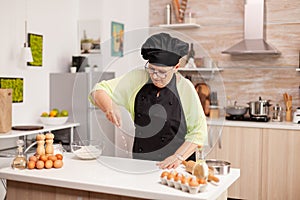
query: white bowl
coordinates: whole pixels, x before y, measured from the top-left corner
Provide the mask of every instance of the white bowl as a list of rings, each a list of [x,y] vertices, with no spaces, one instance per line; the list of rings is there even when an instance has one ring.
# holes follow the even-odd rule
[[[91,159],[95,159],[99,157],[102,153],[104,146],[103,142],[102,142],[98,140],[84,140],[82,141],[78,141],[72,142],[71,146],[71,150],[78,158],[83,159],[87,159],[85,160]]]
[[[40,117],[40,121],[41,120],[43,124],[50,125],[60,125],[66,123],[68,119],[68,117]]]

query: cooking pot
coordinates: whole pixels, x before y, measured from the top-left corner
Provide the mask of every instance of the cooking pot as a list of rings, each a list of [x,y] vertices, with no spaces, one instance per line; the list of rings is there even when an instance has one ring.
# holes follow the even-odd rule
[[[249,111],[250,115],[255,116],[268,116],[269,114],[269,107],[271,106],[270,101],[271,100],[262,100],[260,96],[259,98],[259,101],[252,101],[248,103],[249,105]]]
[[[247,110],[248,112],[248,107],[244,106],[240,106],[235,104],[237,103],[236,100],[233,106],[228,106],[225,108],[226,112],[226,114],[231,115],[238,116],[246,114]]]

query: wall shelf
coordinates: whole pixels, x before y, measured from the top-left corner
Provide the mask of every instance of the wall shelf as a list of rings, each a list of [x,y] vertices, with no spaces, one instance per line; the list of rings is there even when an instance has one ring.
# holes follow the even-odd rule
[[[158,26],[163,28],[178,29],[184,29],[194,28],[198,28],[202,27],[198,24],[194,23],[180,23],[178,24],[161,24]]]
[[[178,71],[187,72],[210,72],[223,71],[223,69],[221,68],[178,68]]]

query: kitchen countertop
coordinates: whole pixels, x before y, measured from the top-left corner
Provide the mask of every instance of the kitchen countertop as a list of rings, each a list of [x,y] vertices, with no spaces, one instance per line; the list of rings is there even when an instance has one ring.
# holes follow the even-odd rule
[[[62,187],[95,192],[100,192],[142,198],[171,200],[180,199],[215,199],[227,190],[230,185],[236,181],[240,175],[240,169],[231,169],[231,171],[228,175],[222,176],[218,176],[221,181],[217,184],[213,184],[209,183],[206,191],[198,194],[191,194],[160,184],[160,175],[162,171],[156,166],[154,161],[136,160],[132,159],[102,156],[97,160],[79,160],[71,153],[64,153],[64,166],[59,169],[53,169],[33,170],[13,170],[10,166],[9,158],[0,158],[0,178],[16,181],[39,184],[58,187]]]
[[[241,121],[227,120],[224,118],[215,119],[211,119],[207,118],[207,124],[209,125],[213,125],[222,126],[220,125],[227,126],[243,127],[254,128],[260,128],[277,129],[296,130],[300,130],[300,124],[296,124],[292,122],[285,122],[287,121],[279,122],[271,122],[273,121],[265,122],[259,122],[245,121]]]

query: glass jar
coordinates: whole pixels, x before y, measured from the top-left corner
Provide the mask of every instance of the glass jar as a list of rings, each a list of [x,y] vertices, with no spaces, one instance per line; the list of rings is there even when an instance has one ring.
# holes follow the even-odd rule
[[[281,122],[283,121],[282,108],[278,105],[280,104],[276,104],[273,108],[273,112],[272,119],[273,122]]]

